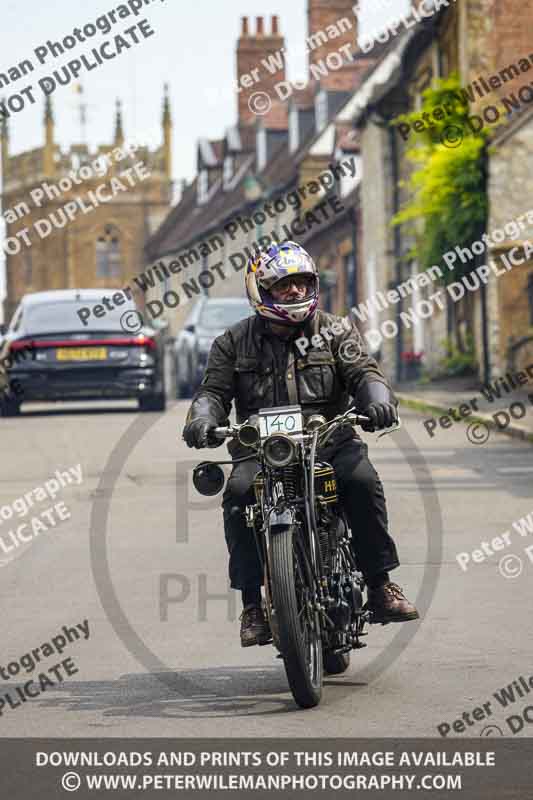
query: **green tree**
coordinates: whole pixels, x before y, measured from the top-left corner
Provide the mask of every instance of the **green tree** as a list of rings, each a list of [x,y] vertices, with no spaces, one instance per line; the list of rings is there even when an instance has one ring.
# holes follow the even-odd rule
[[[458,246],[467,247],[481,236],[485,229],[488,205],[486,183],[487,134],[485,130],[474,133],[468,123],[471,107],[462,92],[458,76],[454,75],[438,81],[422,93],[422,108],[396,117],[392,124],[408,123],[411,127],[410,145],[404,154],[412,166],[409,178],[399,184],[408,190],[409,198],[392,221],[392,225],[403,225],[405,232],[412,236],[413,245],[407,257],[416,259],[422,271],[433,265],[442,265],[442,255]],[[458,280],[477,266],[475,260],[464,264],[458,260],[453,271],[444,266],[443,283],[449,283]],[[414,124],[424,112],[430,115],[432,124],[420,133],[414,131]],[[467,322],[470,333],[472,329],[472,307],[467,305]],[[457,342],[461,350],[464,346],[455,330]],[[432,113],[441,108],[437,115],[440,119],[436,119]],[[453,313],[448,314],[449,325]]]
[[[412,126],[424,111],[431,115],[436,108],[446,109],[441,120],[432,119],[433,125],[422,132],[411,134],[412,143],[405,154],[413,169],[408,180],[401,183],[409,190],[410,198],[391,222],[395,225],[406,225],[406,231],[412,234],[414,243],[409,255],[417,260],[422,269],[441,262],[442,254],[459,246],[467,247],[484,231],[487,212],[486,171],[487,132],[473,133],[467,122],[470,113],[469,104],[462,96],[458,77],[454,75],[437,82],[435,86],[426,89],[422,96],[422,109],[395,118],[394,125],[406,122]],[[459,264],[454,272],[447,272],[447,281],[457,280],[463,274],[462,267],[468,272],[472,266]]]

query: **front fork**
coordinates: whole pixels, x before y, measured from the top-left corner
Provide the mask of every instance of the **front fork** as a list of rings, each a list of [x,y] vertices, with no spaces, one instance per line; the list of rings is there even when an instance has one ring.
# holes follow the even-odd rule
[[[263,523],[259,529],[259,514],[256,506],[247,506],[245,510],[246,525],[253,531],[264,575],[266,610],[270,624],[274,643],[278,650],[280,650],[276,615],[276,611],[272,603],[272,596],[269,553],[271,536],[276,534],[271,532],[277,527],[284,528],[290,527],[297,528],[294,510],[290,507],[272,508],[268,514],[268,524]],[[306,561],[306,584],[313,586],[313,596],[308,603],[308,618],[312,627],[324,639],[324,625],[334,628],[333,622],[327,617],[318,582],[315,578],[315,573],[307,558],[307,551],[304,546],[303,550]]]

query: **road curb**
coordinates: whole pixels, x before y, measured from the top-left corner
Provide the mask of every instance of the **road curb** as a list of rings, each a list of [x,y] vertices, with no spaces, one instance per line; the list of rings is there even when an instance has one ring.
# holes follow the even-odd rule
[[[529,443],[533,445],[533,432],[529,432],[520,427],[511,424],[503,430],[495,424],[490,415],[479,414],[475,415],[472,414],[461,419],[461,422],[468,423],[477,421],[486,424],[491,430]],[[401,403],[406,407],[415,410],[433,414],[444,415],[449,414],[449,406],[438,406],[430,403],[419,397],[396,392],[395,395]]]

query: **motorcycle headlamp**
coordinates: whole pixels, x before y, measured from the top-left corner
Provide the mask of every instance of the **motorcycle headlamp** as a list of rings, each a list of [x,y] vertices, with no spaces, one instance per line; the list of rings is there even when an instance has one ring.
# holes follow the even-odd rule
[[[309,433],[313,433],[317,429],[321,427],[326,424],[327,420],[323,415],[313,414],[308,419],[306,425],[306,431]]]
[[[193,483],[197,491],[204,496],[213,496],[219,493],[223,488],[225,481],[224,473],[221,467],[217,464],[213,462],[203,462],[194,468],[193,473]]]
[[[265,460],[271,467],[280,468],[286,466],[296,459],[296,445],[289,435],[279,433],[271,436],[266,439],[264,443],[263,450]]]
[[[239,442],[243,445],[248,447],[252,447],[258,444],[260,440],[260,435],[258,430],[256,426],[252,424],[245,424],[240,428],[238,436]]]

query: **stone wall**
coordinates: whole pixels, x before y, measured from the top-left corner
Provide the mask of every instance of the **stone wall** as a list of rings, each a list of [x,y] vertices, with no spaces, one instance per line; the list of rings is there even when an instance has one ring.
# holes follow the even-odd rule
[[[389,224],[393,214],[392,199],[392,180],[389,135],[388,129],[378,125],[368,120],[361,134],[361,150],[363,155],[361,196],[362,206],[362,263],[360,273],[360,303],[375,295],[377,291],[386,292],[389,284],[394,278],[395,268],[393,232]],[[393,339],[384,339],[381,348],[382,365],[386,373],[393,377],[396,363],[395,352],[395,343]],[[380,323],[394,315],[394,311],[388,310],[381,313],[377,312],[370,317],[366,329],[379,328]]]
[[[504,241],[492,251],[492,257],[496,262],[502,252],[507,254],[526,240],[533,241],[533,114],[529,114],[520,126],[502,137],[495,147],[490,159],[489,188],[489,199],[490,209],[488,230],[489,234],[495,229],[508,229]],[[492,365],[495,374],[503,374],[507,365],[507,353],[511,337],[518,338],[533,334],[527,292],[528,277],[533,271],[532,261],[523,265],[515,266],[503,276],[493,280],[490,308]],[[510,221],[520,218],[517,232],[509,226]]]

